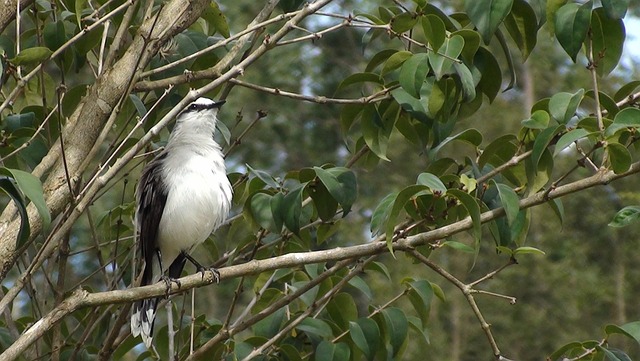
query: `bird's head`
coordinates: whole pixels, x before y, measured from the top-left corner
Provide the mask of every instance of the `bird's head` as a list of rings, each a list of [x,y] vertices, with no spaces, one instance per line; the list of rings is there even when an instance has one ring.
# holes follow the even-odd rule
[[[219,109],[225,102],[224,100],[220,101],[215,101],[208,98],[201,97],[196,100],[186,107],[177,117],[177,123],[198,123],[204,121],[209,121],[213,120],[215,123],[215,118]]]

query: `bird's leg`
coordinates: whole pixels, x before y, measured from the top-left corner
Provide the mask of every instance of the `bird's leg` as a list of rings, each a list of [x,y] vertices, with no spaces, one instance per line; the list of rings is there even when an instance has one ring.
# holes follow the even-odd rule
[[[212,272],[215,282],[218,283],[220,282],[220,274],[218,270],[213,267],[211,267],[207,268],[203,266],[198,262],[191,256],[185,252],[184,254],[186,258],[187,259],[191,262],[202,275],[203,280],[204,278],[205,272],[208,271]]]
[[[178,279],[167,276],[164,274],[164,270],[162,262],[162,258],[160,249],[156,248],[156,254],[160,269],[161,274],[160,279],[161,280],[165,283],[166,287],[166,292],[165,297],[168,298],[170,290],[171,290],[171,282],[175,282],[179,289],[181,287],[181,283]]]

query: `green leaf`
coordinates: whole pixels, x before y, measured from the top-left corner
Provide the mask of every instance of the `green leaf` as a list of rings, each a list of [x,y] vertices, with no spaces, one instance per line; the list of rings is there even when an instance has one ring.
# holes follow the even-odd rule
[[[51,221],[51,216],[45,201],[43,188],[40,179],[30,173],[16,169],[0,168],[5,175],[11,174],[11,175],[26,198],[30,200],[36,208],[43,222],[43,229],[47,230]]]
[[[623,145],[619,143],[607,142],[606,148],[608,152],[612,170],[617,174],[625,173],[630,168],[632,160],[631,155],[627,148]]]
[[[608,112],[607,117],[610,118],[614,118],[620,110],[620,109],[614,100],[607,94],[599,90],[598,94],[601,106]],[[586,97],[589,97],[595,100],[595,92],[592,90],[588,90],[585,94]]]
[[[348,361],[350,357],[350,350],[347,344],[340,342],[334,344],[330,341],[326,340],[322,340],[316,349],[315,358],[316,361]]]
[[[627,206],[622,209],[618,211],[612,220],[608,225],[611,227],[615,227],[617,228],[626,226],[636,221],[640,216],[640,206]]]
[[[275,224],[272,209],[272,196],[263,192],[259,192],[252,195],[247,201],[245,208],[245,215],[249,216],[256,224],[265,229],[269,229],[279,233],[280,231]]]
[[[400,70],[399,78],[399,82],[402,88],[415,98],[420,98],[420,91],[426,79],[429,68],[428,55],[425,53],[419,53],[412,56],[404,62]]]
[[[478,30],[486,44],[490,43],[491,38],[511,10],[513,2],[513,0],[465,0],[465,10],[471,20]]]
[[[513,225],[520,210],[519,207],[519,198],[515,191],[510,187],[504,184],[492,181],[495,185],[498,191],[499,196],[502,206],[505,210],[508,222],[509,225]]]
[[[460,242],[454,241],[446,241],[441,243],[444,246],[450,247],[456,250],[471,254],[474,254],[475,252],[474,248],[466,244]]]
[[[74,12],[75,12],[76,17],[76,21],[79,28],[82,28],[81,17],[82,19],[82,10],[85,6],[87,2],[87,0],[75,0]]]
[[[138,114],[141,118],[145,116],[147,112],[147,110],[143,102],[142,101],[137,95],[133,94],[129,94],[129,98],[132,102],[137,110]]]
[[[430,173],[425,173],[420,174],[417,179],[417,185],[424,185],[428,187],[434,195],[444,195],[448,189],[446,187],[438,177]]]
[[[390,57],[399,52],[398,50],[394,49],[384,49],[374,55],[369,61],[365,69],[365,72],[371,72],[377,68],[381,64],[387,61]],[[410,54],[410,52],[406,52]]]
[[[521,254],[532,254],[545,255],[546,253],[538,248],[526,246],[516,248],[513,252],[514,257],[515,256]]]
[[[405,314],[401,309],[392,307],[384,310],[381,312],[384,318],[385,324],[385,333],[388,343],[391,347],[391,356],[394,357],[398,354],[406,338],[408,331],[408,321]]]
[[[396,224],[396,220],[400,212],[411,199],[421,194],[427,194],[431,192],[428,187],[423,185],[412,185],[407,187],[398,193],[393,203],[386,226],[386,240],[389,251],[393,253],[392,243],[394,230]]]
[[[464,40],[464,47],[461,53],[461,57],[464,59],[467,64],[472,64],[474,57],[480,46],[480,42],[481,40],[480,36],[477,32],[470,29],[461,29],[451,34],[461,36]]]
[[[545,151],[557,133],[561,131],[565,127],[562,125],[558,126],[552,126],[541,131],[535,139],[532,151],[531,157],[531,161],[534,168],[537,168],[544,151]]]
[[[626,35],[625,32],[625,27],[622,19],[612,19],[605,14],[603,8],[598,8],[593,11],[591,26],[591,38],[594,60],[596,64],[596,73],[602,77],[609,74],[618,65],[623,49]]]
[[[535,12],[531,6],[525,0],[515,0],[510,12],[505,19],[504,23],[508,32],[520,50],[525,61],[531,52],[535,48],[537,41],[537,35],[538,25]]]
[[[480,239],[481,233],[481,223],[480,208],[475,198],[463,191],[456,189],[448,189],[447,194],[455,198],[463,205],[470,217],[472,222],[472,234],[476,242]]]
[[[227,39],[230,35],[230,29],[226,18],[215,1],[211,1],[207,10],[211,16],[210,18],[213,25],[218,33]]]
[[[609,18],[616,19],[623,19],[625,16],[628,8],[630,4],[631,0],[602,0],[602,4],[606,13]]]
[[[502,72],[498,62],[493,54],[487,49],[483,47],[480,47],[477,52],[474,58],[474,64],[482,75],[477,88],[488,97],[491,103],[493,101],[499,92],[502,85]]]
[[[640,109],[634,108],[629,107],[622,110],[616,115],[612,124],[606,129],[605,134],[608,137],[614,134],[622,129],[629,128],[640,128]]]
[[[443,44],[438,50],[437,52],[429,52],[428,56],[429,62],[437,80],[441,80],[442,76],[450,72],[451,67],[455,59],[459,57],[464,47],[464,38],[459,35],[454,35],[449,38],[447,38]]]
[[[403,282],[409,287],[408,297],[418,315],[422,321],[422,323],[426,325],[429,319],[430,308],[434,293],[430,283],[425,280],[415,280],[417,281]]]
[[[565,5],[559,8],[555,15],[555,31],[556,37],[563,48],[575,63],[578,53],[587,34],[591,21],[591,17],[592,1],[590,0],[583,4],[571,3]]]
[[[330,338],[333,334],[331,328],[328,323],[322,320],[313,318],[306,318],[295,328],[308,334],[318,336],[322,338]]]
[[[640,86],[640,80],[636,80],[628,83],[622,86],[615,94],[613,98],[613,100],[617,102],[621,101],[630,96],[631,96],[637,87]]]
[[[406,51],[399,51],[389,57],[385,63],[381,71],[381,75],[384,75],[402,66],[405,61],[413,56],[412,52]]]
[[[379,84],[383,84],[382,78],[378,74],[372,73],[356,73],[349,76],[342,81],[338,87],[338,91],[339,90],[351,85],[366,82],[371,82]]]
[[[397,33],[403,33],[412,29],[417,22],[418,18],[417,14],[409,12],[406,12],[398,14],[391,19],[390,24],[392,30]]]
[[[357,197],[357,184],[355,174],[347,168],[341,167],[336,167],[326,170],[319,167],[314,167],[316,174],[320,180],[325,186],[331,195],[343,208],[343,216],[346,216],[350,212],[351,208]]]
[[[373,360],[377,350],[381,344],[381,337],[380,330],[376,322],[368,318],[361,318],[354,322],[349,322],[350,327],[349,327],[351,339],[353,340],[355,345],[363,352],[367,360]]]
[[[631,361],[631,359],[627,354],[620,350],[615,349],[611,349],[597,345],[596,348],[597,350],[606,356],[607,360],[612,361]]]
[[[548,112],[544,110],[537,110],[532,113],[530,118],[522,121],[522,126],[531,129],[543,129],[547,128],[549,123],[550,117]]]
[[[609,335],[613,333],[619,333],[629,337],[633,339],[640,344],[640,321],[635,321],[633,322],[627,323],[621,326],[609,325],[605,327],[605,332]]]
[[[476,91],[475,89],[476,85],[474,82],[474,78],[470,70],[465,64],[461,63],[455,63],[453,64],[455,72],[459,77],[463,92],[463,102],[470,102],[476,98]]]
[[[574,129],[562,135],[556,144],[555,149],[553,155],[554,157],[558,154],[563,150],[572,144],[576,141],[585,137],[591,133],[585,129],[580,128]]]
[[[421,22],[424,34],[433,51],[437,51],[441,47],[445,40],[446,36],[446,27],[444,23],[437,15],[430,14],[423,17]]]
[[[285,227],[295,234],[299,236],[300,224],[300,218],[302,211],[302,193],[306,185],[307,184],[302,184],[285,195],[281,204],[282,214]]]
[[[407,112],[412,116],[417,119],[425,123],[427,123],[429,119],[425,108],[423,104],[419,99],[415,98],[401,88],[398,88],[391,91],[391,94],[398,104]]]
[[[372,214],[370,225],[371,231],[373,236],[380,234],[385,227],[388,222],[392,207],[393,204],[399,193],[395,192],[385,196],[375,209]]]
[[[64,22],[61,20],[57,20],[59,21],[47,23],[44,28],[43,33],[44,44],[51,50],[54,51],[61,47],[66,41]]]
[[[430,159],[435,160],[437,154],[441,149],[443,147],[449,143],[456,140],[466,142],[474,147],[478,147],[482,142],[482,134],[476,129],[471,128],[463,131],[455,135],[448,137],[441,142],[438,146],[429,150],[429,155]]]
[[[563,223],[564,225],[564,209],[563,204],[560,198],[556,198],[547,202],[547,203],[552,209],[558,218],[562,227]]]
[[[577,109],[581,102],[584,96],[584,89],[581,89],[573,94],[565,92],[561,92],[553,95],[549,102],[549,111],[553,118],[560,124],[567,124],[572,117],[576,114]]]
[[[269,218],[265,219],[270,223],[266,223],[267,226],[275,225],[275,228],[266,228],[269,229],[273,229],[276,233],[280,233],[284,224],[283,212],[282,211],[283,207],[284,193],[277,193],[271,197],[269,201],[269,205],[271,213],[266,215]]]
[[[343,292],[342,292],[335,295],[333,299],[326,306],[330,317],[341,330],[347,329],[349,326],[349,321],[357,318],[358,314],[357,307],[354,300],[353,295]]]
[[[373,293],[370,288],[368,283],[364,281],[361,277],[355,276],[348,281],[349,285],[357,289],[358,290],[369,299],[369,300],[373,298]]]
[[[363,111],[361,123],[362,133],[364,139],[367,145],[373,153],[381,159],[388,161],[389,160],[386,155],[388,146],[389,138],[400,112],[400,108],[394,103],[392,103],[385,108],[381,105],[377,107],[372,104],[366,107]]]
[[[45,47],[34,47],[32,48],[24,49],[13,58],[9,59],[9,62],[15,65],[24,65],[29,64],[40,63],[49,58],[53,52],[49,48]]]
[[[21,221],[16,242],[16,248],[22,246],[28,239],[30,235],[30,226],[28,216],[26,209],[26,203],[22,194],[14,182],[14,178],[4,175],[0,175],[0,190],[2,190],[14,201],[19,214],[20,214]]]

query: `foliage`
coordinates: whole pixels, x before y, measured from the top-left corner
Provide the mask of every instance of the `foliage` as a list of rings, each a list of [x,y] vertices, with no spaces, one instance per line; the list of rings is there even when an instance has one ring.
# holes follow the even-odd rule
[[[0,359],[76,359],[258,359],[373,360],[423,357],[418,348],[444,332],[437,307],[453,307],[460,294],[469,307],[469,328],[481,329],[485,342],[473,343],[475,358],[508,359],[517,347],[501,341],[509,331],[492,329],[485,310],[499,306],[483,304],[478,295],[513,304],[515,299],[489,280],[508,280],[505,270],[520,262],[535,268],[538,258],[555,257],[564,250],[559,244],[546,249],[528,240],[556,218],[565,223],[563,195],[573,200],[592,187],[623,181],[640,170],[636,152],[640,115],[637,105],[639,79],[609,89],[626,40],[624,17],[631,5],[629,1],[465,0],[458,9],[422,0],[397,2],[269,1],[264,4],[193,1],[35,1],[15,13],[16,7],[1,9],[19,20],[0,24],[0,127],[0,187],[14,202],[0,216],[0,275],[4,283],[0,308],[3,312]],[[140,170],[139,152],[161,148],[167,133],[164,129],[182,108],[199,96],[227,98],[236,120],[225,110],[217,137],[224,146],[234,190],[234,216],[194,254],[220,269],[223,284],[198,290],[194,308],[186,306],[185,292],[213,281],[199,274],[185,277],[171,290],[169,319],[158,319],[154,349],[146,350],[130,334],[127,319],[131,301],[166,294],[164,284],[122,291],[133,279],[133,186]],[[565,53],[561,59],[586,79],[535,100],[514,133],[501,123],[496,134],[478,121],[488,113],[518,121],[520,117],[501,111],[501,103],[520,88],[516,75],[535,60],[533,56],[551,33]],[[640,342],[639,323],[616,319],[598,340],[575,340],[532,352],[535,359],[629,359],[628,352],[609,343],[618,336]],[[609,224],[620,228],[638,219],[638,206],[627,206]],[[470,262],[470,271],[446,260],[449,256]],[[241,109],[257,104],[272,105],[251,115]],[[393,284],[395,295],[380,290],[378,280]],[[417,162],[402,161],[406,153],[419,154]],[[517,291],[527,292],[527,284],[517,284]]]

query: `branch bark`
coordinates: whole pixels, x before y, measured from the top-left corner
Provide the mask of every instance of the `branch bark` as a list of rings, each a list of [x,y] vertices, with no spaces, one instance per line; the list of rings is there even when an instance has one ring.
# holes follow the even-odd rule
[[[92,293],[79,289],[30,328],[8,349],[0,357],[0,361],[13,360],[31,344],[67,315],[80,308],[130,302],[146,298],[165,296],[167,289],[165,283],[161,282],[153,285],[122,290]],[[219,269],[221,280],[251,275],[283,268],[289,268],[321,262],[348,260],[388,252],[385,236],[380,236],[362,245],[303,253],[293,253],[269,259],[255,260],[242,264]],[[550,192],[539,192],[520,201],[520,208],[523,209],[539,205],[547,201],[600,185],[605,185],[611,182],[640,172],[640,162],[636,162],[626,173],[616,174],[611,171],[601,171],[589,177],[558,187]],[[434,242],[472,228],[472,220],[468,217],[464,219],[441,228],[407,237],[394,243],[393,248],[398,251],[412,251],[416,247]],[[210,271],[203,276],[199,273],[181,278],[179,288],[176,283],[171,283],[170,293],[177,293],[214,283],[214,277]],[[503,207],[482,213],[481,222],[485,223],[505,215]]]
[[[14,20],[16,19],[17,12],[16,14],[18,0],[0,0],[0,33],[2,33],[7,26]],[[20,0],[20,9],[22,10],[32,4],[34,0]]]
[[[99,77],[87,92],[85,97],[68,120],[62,137],[65,141],[67,165],[73,183],[77,183],[84,169],[80,166],[111,113],[129,89],[129,84],[137,79],[136,75],[147,65],[151,58],[169,38],[182,31],[197,19],[208,3],[206,0],[194,0],[189,2],[174,0],[165,5],[158,16],[146,19],[125,54]],[[64,166],[60,158],[55,155],[60,152],[58,143],[52,147],[41,163],[53,166],[43,184],[47,205],[54,218],[72,203],[71,195],[65,179]],[[4,279],[15,260],[15,241],[20,221],[15,218],[15,208],[9,205],[0,216],[0,279]],[[41,221],[34,206],[29,206],[28,211],[31,228],[31,239],[43,231]]]

